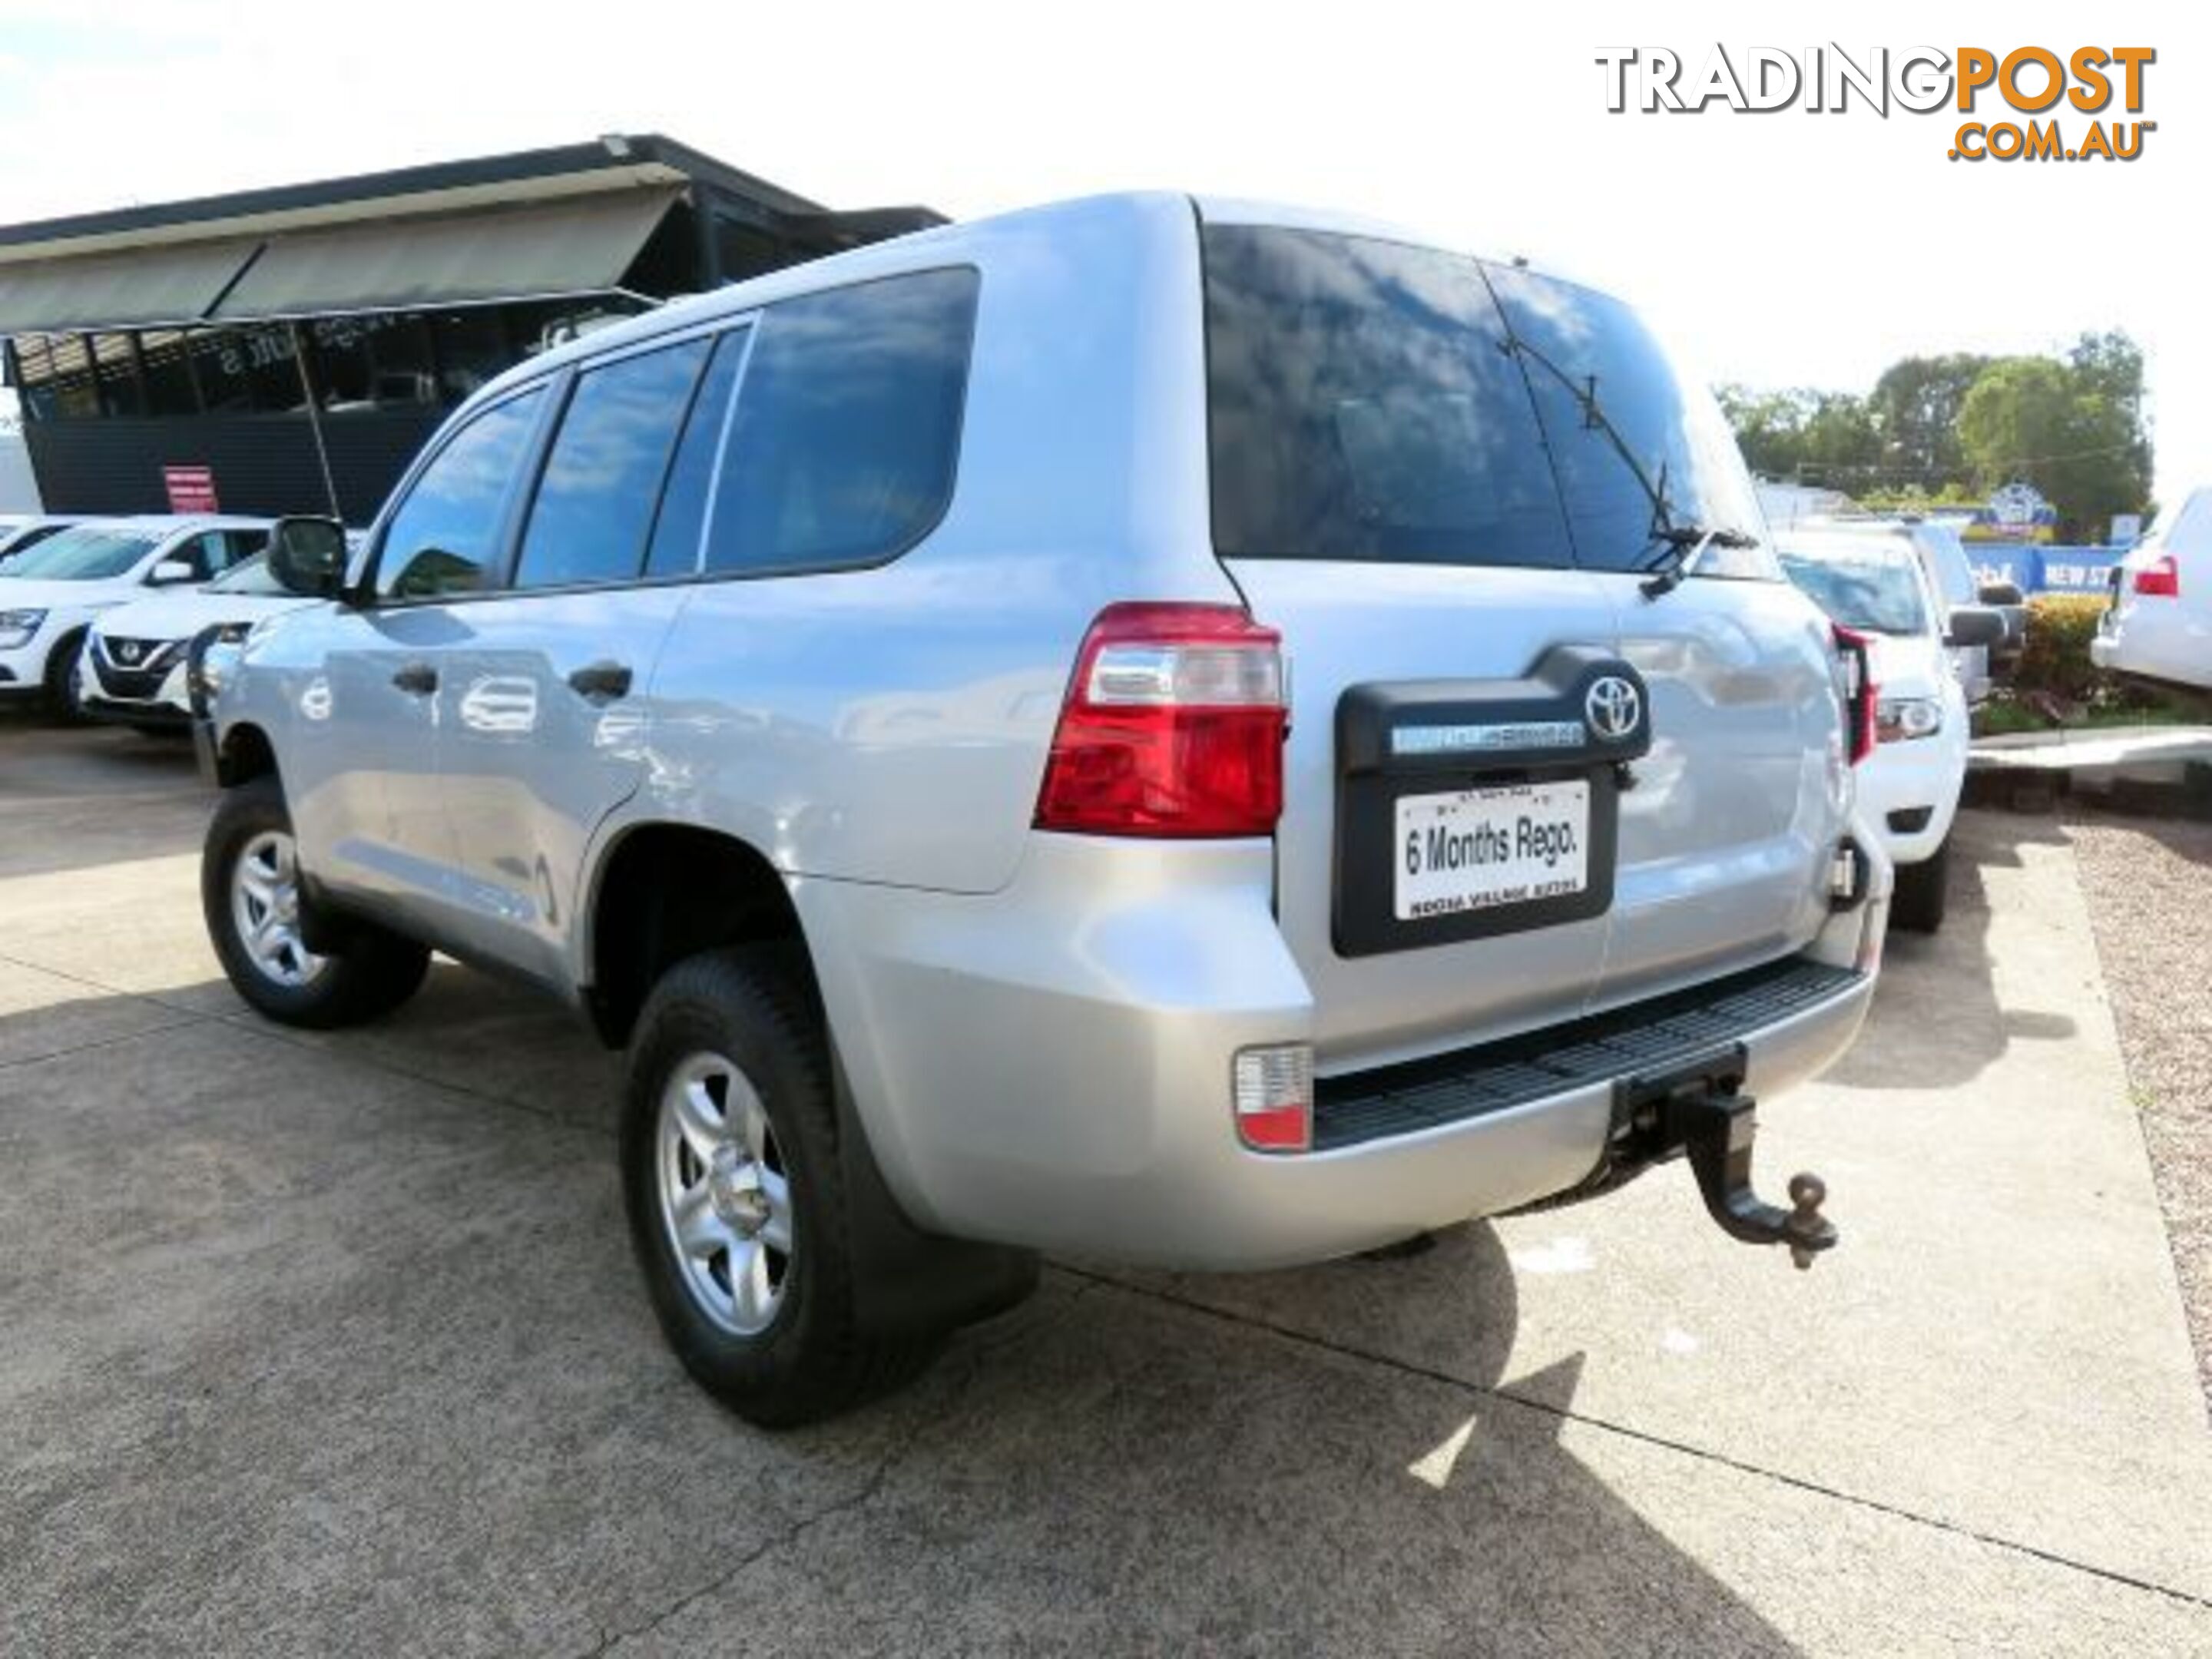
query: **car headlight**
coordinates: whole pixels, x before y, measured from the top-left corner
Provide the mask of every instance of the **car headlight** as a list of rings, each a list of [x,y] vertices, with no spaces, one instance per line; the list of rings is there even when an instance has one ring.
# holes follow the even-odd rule
[[[48,614],[45,609],[15,609],[0,611],[0,648],[13,648],[27,643],[34,636]]]
[[[1941,702],[1936,699],[1903,697],[1880,699],[1876,712],[1876,734],[1879,742],[1885,743],[1926,738],[1936,735],[1942,728],[1943,714]]]

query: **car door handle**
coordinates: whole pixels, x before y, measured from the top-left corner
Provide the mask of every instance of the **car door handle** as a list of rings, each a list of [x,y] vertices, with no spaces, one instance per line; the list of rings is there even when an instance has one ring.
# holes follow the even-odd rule
[[[632,685],[632,672],[629,665],[608,660],[603,660],[580,667],[568,675],[568,683],[574,690],[588,700],[597,702],[617,700],[628,696]]]
[[[428,695],[435,692],[439,682],[436,669],[427,662],[416,661],[406,664],[392,674],[392,684],[402,690],[418,695]]]

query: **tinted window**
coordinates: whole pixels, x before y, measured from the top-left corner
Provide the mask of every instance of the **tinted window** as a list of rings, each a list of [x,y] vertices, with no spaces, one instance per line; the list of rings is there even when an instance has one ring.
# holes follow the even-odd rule
[[[580,374],[550,451],[531,513],[515,578],[517,586],[542,586],[629,580],[639,573],[665,476],[709,341],[696,340],[620,361]]]
[[[416,482],[391,521],[379,560],[377,590],[387,595],[416,598],[472,590],[483,585],[487,563],[494,557],[503,510],[545,393],[540,386],[493,407],[471,421],[441,449]]]
[[[698,569],[702,530],[717,454],[723,438],[731,398],[750,331],[742,327],[720,337],[713,360],[697,390],[654,525],[646,571],[649,576],[674,576]]]
[[[1204,233],[1214,536],[1218,552],[1231,556],[1563,567],[1572,561],[1558,494],[1521,374],[1504,349],[1504,326],[1473,260],[1388,242],[1283,229],[1212,227]]]
[[[1653,541],[1654,504],[1645,483],[1663,492],[1673,523],[1733,530],[1763,538],[1765,524],[1733,436],[1706,389],[1678,372],[1633,312],[1617,301],[1574,285],[1513,269],[1485,267],[1512,333],[1557,465],[1577,559],[1586,567],[1620,571],[1646,565],[1662,550]],[[1712,546],[1696,567],[1697,574],[1772,577],[1776,571],[1766,549],[1734,550]]]
[[[706,562],[714,571],[807,568],[874,562],[897,555],[933,526],[949,500],[957,456],[979,279],[972,270],[943,270],[893,278],[790,301],[771,307],[759,325],[715,492]]]

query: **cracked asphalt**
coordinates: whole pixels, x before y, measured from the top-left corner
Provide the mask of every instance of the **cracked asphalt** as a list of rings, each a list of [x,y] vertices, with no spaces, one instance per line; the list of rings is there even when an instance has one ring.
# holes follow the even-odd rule
[[[1454,1230],[1423,1255],[1246,1279],[1146,1274],[1066,1261],[1021,1310],[963,1334],[915,1389],[838,1424],[772,1437],[746,1429],[697,1394],[660,1346],[628,1259],[611,1158],[613,1064],[556,1011],[450,965],[394,1020],[329,1037],[277,1030],[247,1014],[220,981],[198,921],[195,848],[208,805],[180,749],[128,735],[0,721],[0,1653],[2212,1653],[2212,1448],[2174,1277],[2069,845],[2047,822],[1969,815],[1947,933],[1893,946],[1869,1035],[1826,1079],[1763,1109],[1762,1170],[1820,1169],[1845,1241],[1809,1275],[1719,1237],[1676,1169],[1593,1206]]]

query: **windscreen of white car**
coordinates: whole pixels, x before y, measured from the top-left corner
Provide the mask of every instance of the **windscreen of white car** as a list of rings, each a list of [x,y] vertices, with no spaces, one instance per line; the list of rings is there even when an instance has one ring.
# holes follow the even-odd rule
[[[157,538],[145,534],[92,526],[77,526],[64,532],[10,559],[4,572],[7,577],[28,580],[91,581],[112,580],[125,575],[155,547]]]
[[[1835,622],[1854,629],[1892,635],[1915,635],[1928,630],[1928,617],[1921,580],[1909,556],[1871,551],[1810,554],[1784,548],[1778,556],[1787,576]]]

